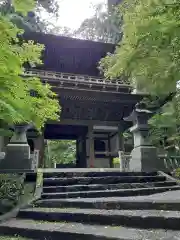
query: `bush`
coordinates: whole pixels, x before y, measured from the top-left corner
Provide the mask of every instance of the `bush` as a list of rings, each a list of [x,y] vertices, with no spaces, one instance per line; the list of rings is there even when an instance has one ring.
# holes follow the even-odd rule
[[[113,163],[114,165],[119,164],[120,164],[120,160],[117,156],[117,158],[113,158]]]
[[[13,207],[17,205],[24,190],[24,179],[25,175],[13,174],[0,174],[0,214],[2,214],[6,212],[11,210]]]

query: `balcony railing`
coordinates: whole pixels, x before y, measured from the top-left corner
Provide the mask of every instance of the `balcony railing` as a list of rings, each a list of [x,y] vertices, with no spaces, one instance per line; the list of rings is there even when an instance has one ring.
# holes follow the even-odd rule
[[[104,78],[87,76],[75,74],[64,73],[47,71],[40,70],[34,69],[30,69],[32,70],[27,70],[25,71],[24,76],[32,76],[39,77],[43,80],[49,83],[54,82],[59,83],[63,85],[65,83],[71,83],[75,85],[82,84],[86,84],[89,86],[94,85],[98,85],[106,87],[112,87],[117,89],[122,88],[127,88],[131,89],[131,87],[130,85],[125,83],[121,80],[108,80]]]

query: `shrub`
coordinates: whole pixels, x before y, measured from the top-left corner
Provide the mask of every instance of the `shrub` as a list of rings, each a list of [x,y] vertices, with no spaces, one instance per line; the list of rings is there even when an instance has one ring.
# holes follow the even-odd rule
[[[0,174],[0,214],[2,214],[10,210],[15,206],[18,204],[20,198],[23,193],[24,189],[24,179],[25,175],[21,174]]]

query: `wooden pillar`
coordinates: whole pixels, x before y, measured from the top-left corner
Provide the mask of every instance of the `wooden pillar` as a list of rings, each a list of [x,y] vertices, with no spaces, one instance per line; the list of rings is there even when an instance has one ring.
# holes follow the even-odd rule
[[[40,167],[42,167],[43,169],[44,165],[44,161],[45,151],[45,147],[44,136],[42,136],[41,141],[41,145],[42,143],[41,148],[39,153],[39,157],[40,165],[39,163]]]
[[[82,165],[82,167],[87,168],[86,153],[86,135],[83,135],[82,138],[81,144],[82,146],[82,150],[81,157],[82,161],[81,159]]]
[[[79,142],[79,138],[77,138],[76,143],[76,167],[79,168],[80,168],[80,153]]]
[[[90,168],[93,168],[94,166],[95,160],[94,145],[94,140],[93,127],[91,124],[89,127],[89,162]]]
[[[119,151],[123,151],[124,152],[125,151],[124,144],[124,139],[123,134],[124,130],[120,125],[118,128],[118,135],[119,147]]]
[[[108,150],[111,154],[111,140],[109,134],[108,137]],[[109,164],[110,168],[113,168],[113,157],[111,156],[109,156]]]
[[[85,168],[87,167],[86,156],[86,136],[83,135],[77,139],[76,144],[76,158],[77,156],[76,167],[79,168]]]

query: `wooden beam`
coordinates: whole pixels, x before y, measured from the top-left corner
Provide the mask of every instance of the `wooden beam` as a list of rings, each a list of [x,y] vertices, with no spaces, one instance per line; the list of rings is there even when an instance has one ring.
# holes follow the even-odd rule
[[[73,125],[88,126],[91,124],[93,125],[97,125],[100,124],[98,125],[111,126],[117,126],[117,123],[118,125],[120,121],[108,121],[92,120],[80,120],[76,121],[78,120],[68,119],[62,119],[59,121],[48,121],[47,124],[52,124],[67,125]]]

